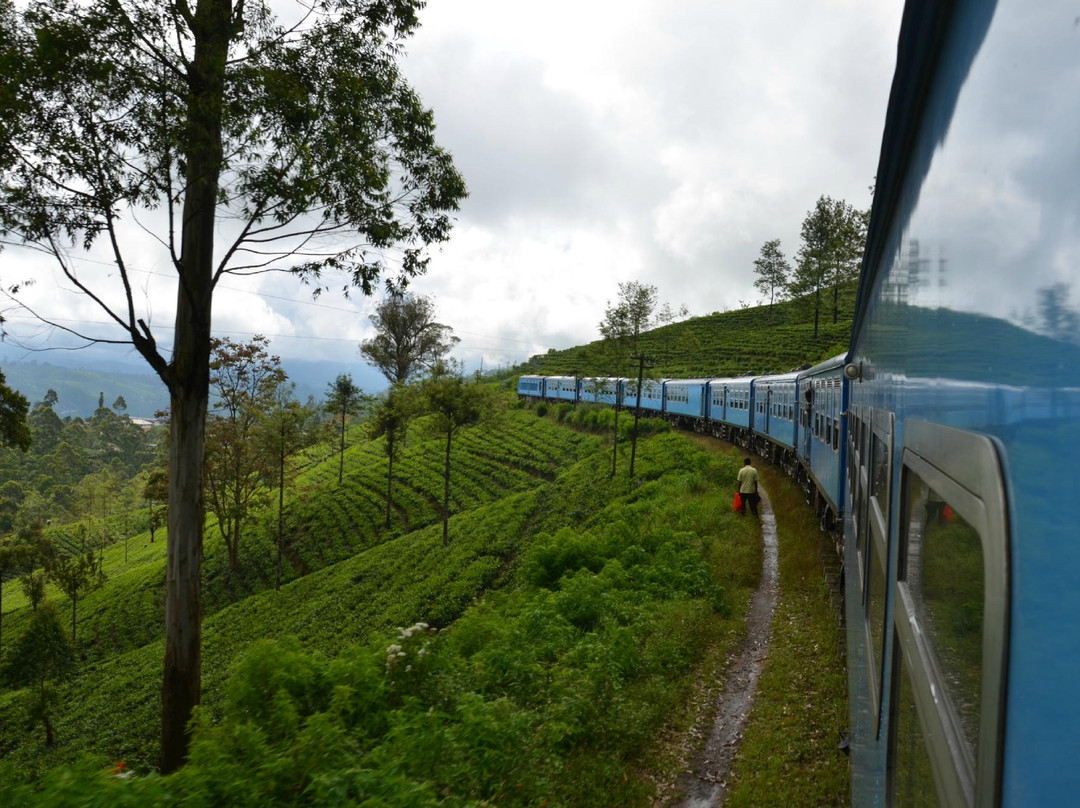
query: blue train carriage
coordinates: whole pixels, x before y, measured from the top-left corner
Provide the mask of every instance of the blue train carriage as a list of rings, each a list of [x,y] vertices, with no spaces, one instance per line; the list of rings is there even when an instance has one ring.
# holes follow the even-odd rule
[[[795,468],[795,442],[797,409],[796,372],[757,377],[753,382],[754,416],[754,448],[762,456],[790,471]]]
[[[708,379],[670,379],[664,382],[664,410],[668,420],[678,427],[700,432],[704,429]]]
[[[586,377],[581,380],[580,387],[580,401],[590,403],[597,403],[612,406],[616,405],[616,398],[620,393],[620,387],[627,379],[611,377]]]
[[[907,3],[879,164],[849,357],[851,430],[849,486],[853,506],[844,522],[853,805],[1044,806],[1075,804],[1080,787],[1080,540],[1080,476],[1076,461],[1080,452],[1080,318],[1074,286],[1080,261],[1074,222],[1080,199],[1075,167],[1080,163],[1080,90],[1074,4],[1053,0],[1038,4],[999,2]]]
[[[517,391],[519,398],[531,398],[538,399],[544,397],[544,377],[537,375],[525,375],[518,378]]]
[[[838,525],[845,508],[844,487],[847,462],[846,443],[847,424],[845,416],[848,406],[848,386],[845,382],[844,373],[846,355],[840,355],[798,373],[796,381],[799,415],[797,438],[798,474],[804,485],[824,529],[831,530]]]
[[[750,447],[752,376],[717,378],[708,380],[706,390],[706,428],[709,433],[745,447]]]
[[[644,416],[651,417],[662,415],[664,407],[664,380],[646,379],[642,381],[641,392],[641,408]],[[637,379],[628,379],[624,385],[624,407],[633,408],[638,406]]]
[[[554,401],[565,401],[575,403],[579,400],[579,380],[572,376],[547,376],[545,380],[544,398]]]

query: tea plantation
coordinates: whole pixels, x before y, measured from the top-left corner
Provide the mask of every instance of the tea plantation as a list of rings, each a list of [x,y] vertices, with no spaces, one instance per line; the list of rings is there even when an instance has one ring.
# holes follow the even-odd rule
[[[203,694],[189,765],[168,778],[157,775],[165,543],[142,532],[105,550],[106,584],[79,601],[79,661],[75,677],[57,687],[56,744],[46,748],[40,728],[27,719],[28,690],[0,691],[0,805],[66,805],[580,805],[649,804],[662,766],[663,735],[686,726],[687,701],[706,659],[722,658],[736,641],[761,562],[756,526],[731,514],[727,495],[737,469],[732,459],[711,454],[663,427],[639,445],[636,477],[610,476],[611,443],[526,409],[508,408],[497,421],[463,432],[454,445],[450,545],[443,547],[440,521],[442,445],[417,426],[395,468],[393,525],[383,530],[386,461],[381,444],[353,436],[340,486],[336,458],[311,455],[286,496],[286,585],[273,591],[276,512],[269,507],[245,528],[240,571],[229,573],[224,546],[211,521],[206,531],[203,642]],[[30,608],[10,586],[4,596],[4,638],[16,637],[27,625]],[[62,614],[71,614],[65,597],[49,593]]]

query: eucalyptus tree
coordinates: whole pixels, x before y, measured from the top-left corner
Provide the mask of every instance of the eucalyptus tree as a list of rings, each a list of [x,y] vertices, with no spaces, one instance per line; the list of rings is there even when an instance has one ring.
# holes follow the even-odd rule
[[[81,551],[69,554],[58,552],[46,558],[45,567],[47,575],[69,599],[71,604],[71,642],[76,644],[76,621],[78,600],[81,595],[102,585],[106,578],[100,559],[95,559],[93,548],[85,547]]]
[[[210,366],[214,408],[208,420],[205,453],[205,478],[208,504],[226,544],[229,570],[234,573],[239,567],[239,549],[243,528],[251,508],[259,501],[265,479],[273,473],[274,453],[265,443],[256,439],[259,425],[273,408],[279,390],[287,379],[279,358],[268,351],[269,339],[257,334],[250,342],[238,343],[226,338],[213,338]]]
[[[378,305],[370,318],[376,332],[374,337],[361,343],[360,350],[367,362],[378,369],[391,384],[404,384],[421,372],[432,369],[436,362],[443,359],[460,340],[452,334],[452,328],[435,321],[435,303],[431,298],[403,292],[388,294]]]
[[[18,448],[24,452],[30,447],[32,440],[32,434],[27,422],[27,415],[29,407],[29,402],[22,394],[8,387],[5,383],[5,376],[0,371],[0,448],[7,447]]]
[[[801,232],[801,243],[796,256],[796,263],[790,288],[793,295],[806,295],[814,315],[814,338],[818,335],[820,315],[822,308],[822,292],[832,290],[832,320],[834,324],[838,321],[839,293],[842,286],[857,280],[866,239],[869,212],[858,210],[845,201],[822,195],[803,221]]]
[[[339,465],[338,484],[342,484],[344,456],[347,442],[347,432],[348,416],[360,413],[367,400],[361,388],[355,385],[350,374],[339,374],[334,381],[328,384],[324,406],[325,410],[335,417],[338,422],[339,438]]]
[[[434,433],[445,437],[444,474],[444,491],[442,507],[443,527],[443,547],[449,544],[448,528],[451,470],[451,454],[453,437],[463,428],[478,423],[485,413],[485,408],[491,404],[490,398],[479,382],[467,382],[462,376],[458,366],[440,362],[436,365],[431,374],[420,386],[425,409],[432,415],[431,428]]]
[[[382,399],[373,407],[369,422],[372,438],[384,437],[384,452],[388,461],[384,527],[389,530],[391,524],[394,463],[399,455],[404,442],[408,424],[417,411],[416,395],[409,385],[393,384]]]
[[[360,349],[367,362],[378,369],[391,384],[389,391],[373,412],[373,436],[386,438],[384,448],[388,461],[385,518],[384,525],[389,529],[391,520],[393,464],[404,442],[408,426],[414,412],[413,397],[405,385],[423,371],[433,369],[460,340],[452,334],[452,328],[435,321],[435,303],[431,298],[404,293],[388,294],[369,318],[376,331],[375,337],[362,342]]]
[[[277,388],[271,405],[260,422],[258,429],[258,439],[267,452],[278,490],[275,577],[275,589],[280,589],[282,578],[282,557],[284,538],[284,503],[286,482],[292,470],[289,458],[306,445],[310,431],[307,426],[316,416],[314,404],[310,402],[305,406],[294,398],[295,384],[282,384]]]
[[[321,290],[333,286],[371,294],[381,281],[398,288],[426,268],[428,245],[448,239],[453,215],[466,190],[449,154],[434,141],[434,118],[399,72],[404,40],[417,29],[423,0],[324,0],[272,3],[267,0],[40,0],[0,4],[0,60],[5,78],[0,98],[0,243],[26,247],[53,262],[50,271],[98,306],[112,330],[90,332],[35,311],[42,320],[87,341],[129,344],[147,361],[169,390],[171,426],[164,675],[162,689],[162,770],[174,771],[187,755],[189,718],[200,698],[203,459],[214,291],[225,276],[288,270]],[[142,294],[143,269],[166,267],[176,291],[172,330],[152,329],[152,301]],[[99,272],[79,259],[90,254],[110,266]]]
[[[770,315],[775,300],[784,298],[788,291],[788,286],[791,273],[791,266],[781,249],[779,239],[774,239],[764,243],[761,249],[759,257],[754,260],[755,272],[758,276],[753,285],[764,294],[768,294]]]
[[[8,684],[16,687],[25,685],[32,688],[33,699],[30,710],[31,725],[41,722],[45,731],[45,746],[52,746],[55,741],[55,730],[52,723],[52,717],[57,695],[52,685],[71,676],[75,669],[75,654],[72,642],[65,636],[58,612],[50,603],[43,608],[35,611],[32,615],[26,630],[16,642],[7,663],[0,671],[0,675]]]
[[[619,294],[615,305],[609,303],[599,327],[609,359],[610,366],[617,377],[628,371],[632,371],[636,363],[636,401],[634,424],[631,434],[631,462],[629,474],[632,478],[635,459],[641,395],[647,358],[642,348],[641,337],[654,323],[653,315],[658,301],[656,286],[633,281],[618,284]],[[618,416],[622,405],[616,388],[616,400],[614,424],[614,442],[611,477],[615,477],[618,446]]]

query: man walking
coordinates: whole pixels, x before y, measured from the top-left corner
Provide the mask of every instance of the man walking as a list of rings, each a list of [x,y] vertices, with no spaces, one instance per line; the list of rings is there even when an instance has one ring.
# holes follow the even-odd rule
[[[741,514],[745,515],[747,503],[749,504],[751,513],[758,517],[758,503],[760,499],[758,492],[758,472],[751,464],[751,457],[745,457],[743,468],[738,472],[737,481],[737,489],[741,498]]]

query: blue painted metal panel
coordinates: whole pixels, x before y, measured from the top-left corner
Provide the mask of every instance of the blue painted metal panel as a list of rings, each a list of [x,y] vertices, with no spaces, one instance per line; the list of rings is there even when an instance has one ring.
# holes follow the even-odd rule
[[[642,411],[663,412],[663,382],[656,380],[644,380],[642,384],[641,397],[641,407]],[[624,384],[624,407],[637,407],[637,383],[635,379],[628,379]]]
[[[863,379],[851,385],[852,407],[894,413],[898,455],[913,419],[954,426],[993,438],[1000,454],[1009,506],[1009,624],[1008,647],[1000,805],[1071,805],[1080,786],[1080,699],[1075,698],[1080,675],[1080,466],[1080,316],[1076,295],[1080,250],[1075,228],[1080,208],[1080,113],[1074,5],[1063,0],[964,2],[909,3],[884,143],[850,359],[863,367]],[[883,709],[884,727],[876,729],[868,713],[868,684],[852,664],[853,802],[858,805],[883,805],[890,713]],[[888,578],[895,579],[898,564],[900,496],[891,498]],[[885,648],[883,693],[890,697],[893,653],[891,634]],[[849,635],[849,654],[864,654],[855,625]],[[890,587],[885,620],[893,626],[896,607]],[[901,468],[896,464],[890,482],[899,492]],[[849,594],[849,616],[859,614]]]
[[[536,375],[527,375],[519,377],[517,391],[519,395],[535,397],[539,398],[543,396],[543,385],[544,377]]]
[[[546,398],[552,400],[575,402],[578,400],[578,380],[570,376],[550,376],[546,378],[545,393]]]
[[[725,391],[722,397],[725,402],[722,413],[717,412],[716,408],[712,403],[715,393],[709,397],[710,417],[714,420],[745,429],[749,429],[751,421],[751,384],[753,377],[713,379],[709,381],[709,388],[714,391],[721,390]]]
[[[754,381],[755,409],[755,431],[777,444],[786,448],[794,448],[796,408],[796,373],[759,377]]]
[[[797,374],[797,384],[801,409],[799,451],[799,458],[836,513],[842,511],[844,477],[846,466],[846,430],[847,390],[844,384],[843,370],[846,355],[840,355]]]
[[[664,382],[664,394],[665,410],[668,414],[677,415],[698,419],[703,418],[705,414],[706,394],[706,379],[670,379]]]
[[[580,391],[580,398],[582,402],[606,404],[612,406],[616,403],[616,389],[621,379],[611,377],[589,377],[581,380]]]

